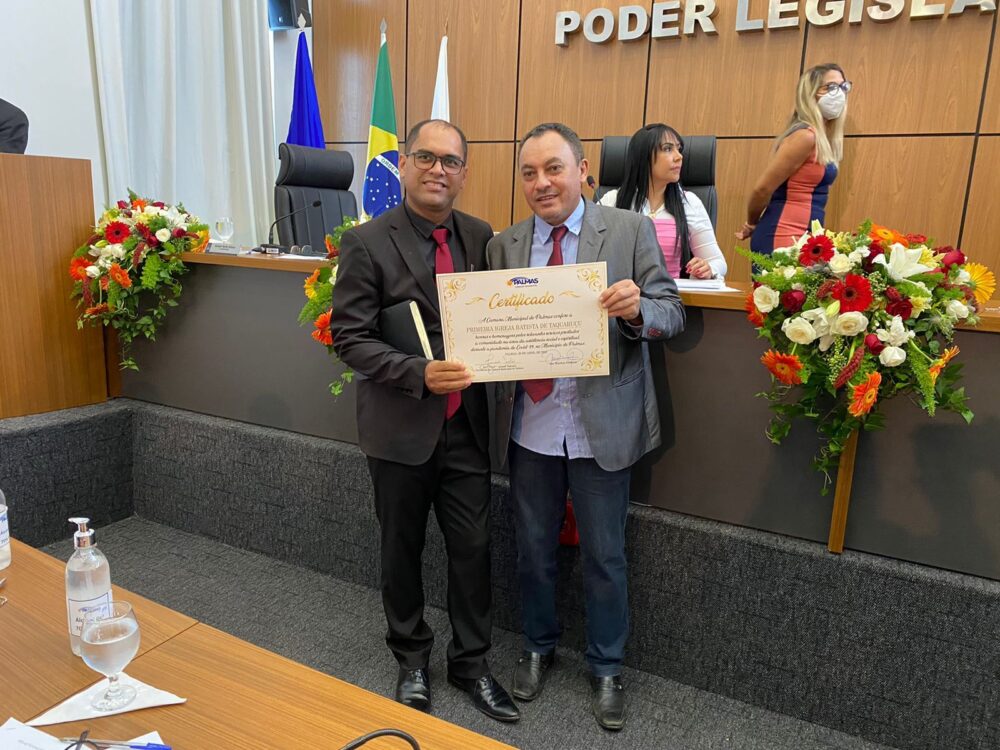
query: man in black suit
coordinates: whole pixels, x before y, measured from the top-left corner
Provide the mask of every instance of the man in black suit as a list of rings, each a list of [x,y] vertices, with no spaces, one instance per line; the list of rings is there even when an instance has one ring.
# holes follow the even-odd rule
[[[426,712],[430,707],[430,686],[427,667],[434,636],[423,617],[424,603],[421,560],[429,511],[432,505],[448,549],[448,607],[453,636],[447,651],[449,681],[469,693],[476,708],[500,721],[516,721],[520,714],[503,687],[492,678],[486,657],[491,645],[491,592],[489,543],[490,477],[487,400],[483,384],[472,385],[469,371],[461,364],[443,361],[443,344],[434,274],[485,269],[485,246],[493,235],[489,224],[451,208],[466,179],[467,141],[458,127],[439,119],[418,123],[407,136],[408,153],[399,160],[406,199],[403,204],[343,234],[331,325],[337,355],[357,373],[357,418],[360,447],[367,456],[381,531],[381,592],[388,625],[387,643],[399,663],[395,700]],[[378,319],[382,310],[412,300],[417,302],[436,359],[402,352],[382,340]]]
[[[28,139],[28,119],[24,112],[10,102],[0,99],[0,153],[12,153],[21,154],[25,152]]]

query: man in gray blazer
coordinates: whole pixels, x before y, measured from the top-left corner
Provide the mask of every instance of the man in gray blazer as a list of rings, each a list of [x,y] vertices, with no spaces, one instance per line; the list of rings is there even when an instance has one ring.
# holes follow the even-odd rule
[[[381,591],[388,628],[386,640],[399,665],[395,696],[400,703],[429,712],[431,697],[428,662],[435,637],[425,620],[422,563],[426,527],[431,506],[444,536],[448,555],[448,607],[453,636],[447,651],[448,681],[469,694],[475,707],[497,721],[517,721],[520,713],[502,686],[492,678],[486,657],[491,645],[490,481],[488,407],[484,386],[471,384],[470,372],[460,363],[444,361],[435,274],[471,271],[485,266],[484,249],[493,232],[486,222],[451,208],[466,179],[467,140],[461,130],[446,121],[433,120],[417,123],[407,136],[408,153],[400,159],[405,203],[343,234],[331,325],[337,355],[357,372],[357,421],[360,447],[367,456],[381,536]],[[404,352],[398,339],[387,341],[382,312],[413,301],[418,305],[436,359],[425,359],[417,345]]]
[[[606,261],[609,285],[600,298],[610,317],[610,376],[499,383],[495,389],[494,458],[499,466],[507,457],[517,536],[525,647],[515,669],[513,695],[526,701],[538,697],[560,633],[555,607],[556,553],[568,489],[571,494],[580,536],[586,605],[587,661],[592,673],[592,709],[600,726],[615,731],[625,726],[625,707],[621,670],[629,624],[625,540],[631,465],[660,442],[658,414],[645,341],[662,341],[684,330],[685,314],[674,282],[668,275],[651,220],[641,215],[587,202],[581,192],[589,170],[578,135],[562,123],[546,123],[531,130],[522,140],[518,163],[523,192],[535,215],[496,236],[485,249],[490,269],[505,269]]]

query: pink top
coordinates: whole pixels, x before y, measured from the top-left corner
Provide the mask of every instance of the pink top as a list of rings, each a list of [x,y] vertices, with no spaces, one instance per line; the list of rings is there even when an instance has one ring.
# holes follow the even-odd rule
[[[681,250],[680,243],[676,241],[677,237],[675,219],[669,215],[665,218],[652,218],[659,244],[664,255],[667,269],[671,277],[676,279],[680,277],[681,263]]]

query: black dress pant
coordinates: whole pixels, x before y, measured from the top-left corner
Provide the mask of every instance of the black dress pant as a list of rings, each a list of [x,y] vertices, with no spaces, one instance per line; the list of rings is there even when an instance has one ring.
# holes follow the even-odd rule
[[[429,511],[432,506],[444,537],[448,559],[448,611],[453,634],[447,653],[449,672],[459,678],[478,678],[489,671],[485,657],[491,645],[490,473],[489,455],[479,448],[463,407],[445,423],[431,458],[424,464],[414,466],[368,457],[368,464],[374,487],[375,507],[381,530],[381,591],[388,627],[386,642],[402,667],[410,670],[427,665],[435,637],[425,620],[422,560]]]

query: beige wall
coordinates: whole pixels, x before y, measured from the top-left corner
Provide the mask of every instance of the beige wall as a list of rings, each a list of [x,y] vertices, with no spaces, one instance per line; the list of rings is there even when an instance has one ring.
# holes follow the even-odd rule
[[[387,20],[399,136],[430,111],[440,36],[448,29],[452,118],[470,138],[470,176],[458,206],[486,218],[498,230],[529,214],[515,176],[515,139],[534,124],[554,118],[568,123],[583,137],[594,175],[603,135],[630,134],[647,122],[665,121],[686,135],[718,135],[719,240],[730,261],[731,279],[746,280],[748,264],[735,256],[733,234],[744,218],[746,194],[768,158],[771,141],[791,110],[795,82],[803,66],[836,60],[857,86],[850,99],[845,158],[828,206],[828,224],[848,229],[866,218],[933,237],[942,244],[961,244],[969,256],[1000,269],[1000,211],[996,207],[1000,184],[1000,54],[990,55],[997,15],[970,11],[954,18],[861,23],[807,28],[803,15],[799,28],[739,34],[734,29],[735,0],[718,0],[717,34],[652,40],[648,34],[635,41],[592,44],[576,33],[564,48],[554,45],[556,11],[608,7],[614,11],[626,2],[579,0],[314,0],[316,79],[328,146],[352,152],[358,173],[364,162],[380,21]],[[767,16],[767,0],[750,0],[750,17]],[[360,197],[360,174],[353,185]]]

